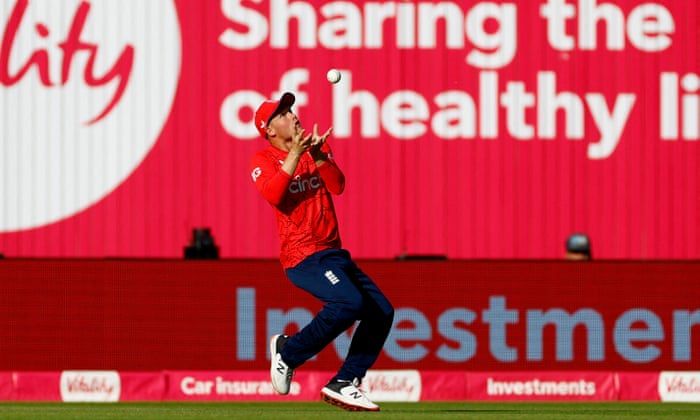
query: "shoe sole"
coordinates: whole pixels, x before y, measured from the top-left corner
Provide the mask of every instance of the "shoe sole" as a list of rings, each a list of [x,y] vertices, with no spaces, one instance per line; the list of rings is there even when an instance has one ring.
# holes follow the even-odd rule
[[[270,371],[271,379],[275,373],[275,365],[276,361],[274,357],[277,351],[276,347],[276,343],[277,339],[282,334],[278,334],[271,337],[269,346],[270,348],[270,359],[271,366]],[[273,388],[278,394],[283,395],[287,395],[290,391],[283,392],[275,386],[275,382],[271,380]]]
[[[353,405],[346,403],[335,398],[321,391],[321,396],[323,401],[329,404],[348,411],[371,411],[373,412],[380,411],[380,407],[374,408],[370,408]]]

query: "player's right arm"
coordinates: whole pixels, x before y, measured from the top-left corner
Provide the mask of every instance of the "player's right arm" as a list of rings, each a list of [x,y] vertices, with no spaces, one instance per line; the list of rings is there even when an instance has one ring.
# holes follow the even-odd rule
[[[310,148],[312,141],[312,135],[304,136],[304,129],[295,124],[293,135],[289,144],[284,144],[288,152],[285,160],[281,162],[281,166],[276,165],[275,160],[270,158],[265,152],[259,152],[254,157],[251,166],[251,175],[256,187],[266,200],[274,206],[279,206],[283,200],[296,169],[302,156]],[[277,144],[277,146],[281,150],[285,150]]]
[[[284,170],[283,166],[275,165],[274,161],[260,152],[253,157],[251,164],[251,176],[256,187],[263,197],[271,204],[276,207],[281,204],[287,192],[292,176]]]

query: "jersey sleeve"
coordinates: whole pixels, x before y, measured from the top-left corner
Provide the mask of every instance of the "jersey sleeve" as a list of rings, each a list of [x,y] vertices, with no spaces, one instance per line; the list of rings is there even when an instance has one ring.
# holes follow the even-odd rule
[[[289,185],[292,179],[290,175],[285,172],[279,167],[275,166],[272,160],[259,153],[253,157],[251,164],[251,176],[257,189],[265,199],[267,201],[274,206],[278,206],[282,201]]]
[[[344,191],[345,181],[344,175],[338,166],[333,157],[331,149],[328,143],[324,143],[320,150],[327,155],[327,160],[319,166],[317,167],[320,175],[326,187],[330,193],[338,195]]]

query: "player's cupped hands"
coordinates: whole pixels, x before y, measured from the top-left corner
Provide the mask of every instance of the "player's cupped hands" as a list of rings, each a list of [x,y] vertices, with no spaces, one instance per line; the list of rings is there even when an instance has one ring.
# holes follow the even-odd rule
[[[314,123],[313,129],[313,133],[310,135],[311,139],[310,146],[312,149],[312,151],[317,150],[323,145],[332,132],[333,128],[329,127],[323,135],[319,135],[318,130],[318,125]]]
[[[313,134],[304,137],[305,129],[298,125],[294,128],[294,133],[292,137],[291,142],[290,151],[293,151],[300,155],[307,151],[311,145]]]
[[[295,128],[294,134],[292,138],[290,150],[300,154],[309,151],[314,157],[320,150],[320,149],[332,132],[332,127],[328,128],[321,136],[318,132],[318,125],[314,124],[312,133],[305,135],[305,129],[298,125]]]

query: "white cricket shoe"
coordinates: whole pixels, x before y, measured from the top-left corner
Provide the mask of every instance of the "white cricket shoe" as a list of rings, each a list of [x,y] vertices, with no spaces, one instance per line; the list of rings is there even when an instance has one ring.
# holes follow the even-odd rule
[[[271,370],[270,369],[272,386],[278,394],[285,395],[289,393],[294,371],[283,360],[281,356],[281,351],[284,345],[289,338],[288,336],[282,334],[278,334],[271,337],[270,344]]]
[[[359,387],[359,380],[356,378],[351,381],[347,380],[332,380],[321,390],[321,394],[323,401],[343,409],[351,411],[380,411],[379,406],[373,403]]]

